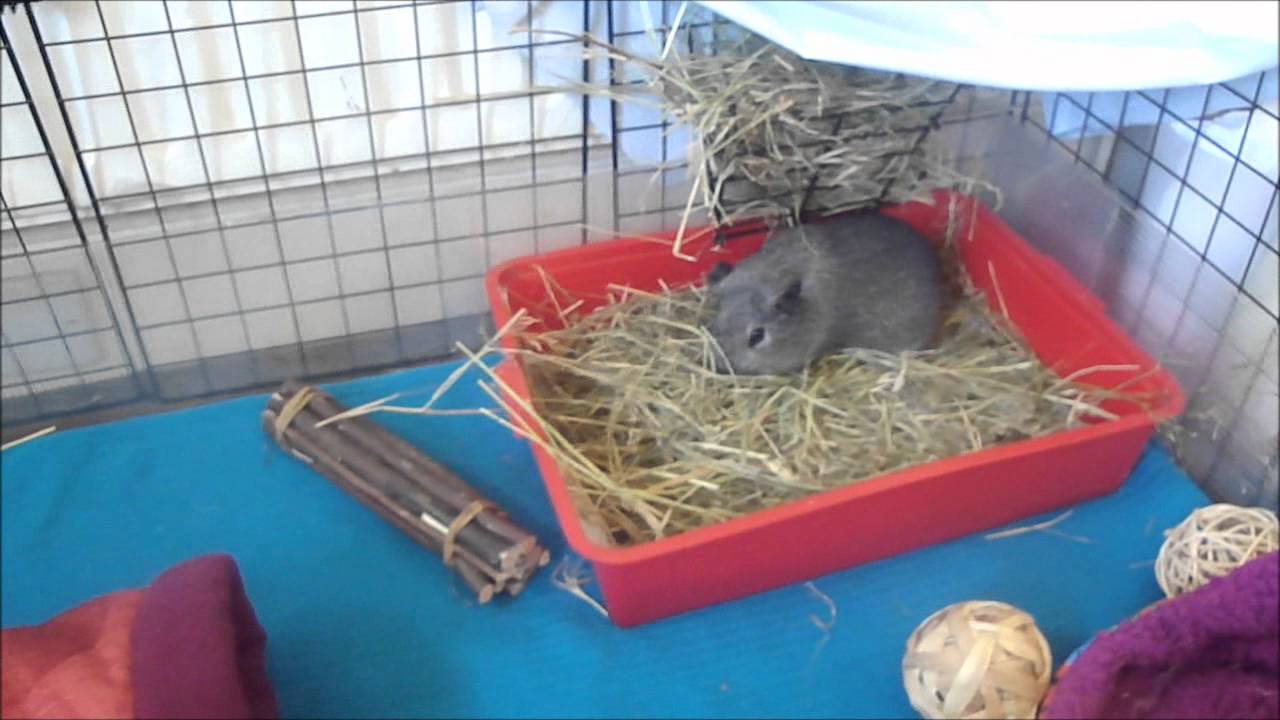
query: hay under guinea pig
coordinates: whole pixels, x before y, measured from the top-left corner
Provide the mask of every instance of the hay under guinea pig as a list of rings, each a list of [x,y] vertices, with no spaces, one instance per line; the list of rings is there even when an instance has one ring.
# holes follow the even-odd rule
[[[802,375],[775,377],[718,375],[712,368],[716,345],[702,325],[707,302],[699,288],[653,294],[615,287],[627,297],[580,317],[571,306],[562,313],[570,322],[565,330],[517,331],[537,422],[548,437],[542,443],[560,465],[588,532],[597,541],[623,547],[677,534],[899,469],[995,445],[1076,427],[1086,418],[1113,419],[1099,404],[1119,393],[1061,378],[1042,364],[977,297],[968,292],[948,316],[942,340],[935,350],[896,355],[858,349],[822,359]]]

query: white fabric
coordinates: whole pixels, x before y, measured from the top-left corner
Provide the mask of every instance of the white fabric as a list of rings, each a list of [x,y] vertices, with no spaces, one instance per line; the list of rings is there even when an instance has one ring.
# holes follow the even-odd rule
[[[1280,2],[1203,2],[872,2],[699,0],[702,5],[808,59],[846,64],[999,88],[1023,90],[1125,90],[1164,88],[1222,82],[1277,66],[1280,49]]]

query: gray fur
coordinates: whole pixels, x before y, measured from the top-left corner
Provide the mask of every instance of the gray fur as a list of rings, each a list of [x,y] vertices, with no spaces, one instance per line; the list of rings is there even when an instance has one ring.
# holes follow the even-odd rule
[[[725,352],[733,371],[739,374],[782,374],[800,371],[816,359],[842,349],[855,347],[894,352],[927,348],[934,340],[941,322],[946,295],[942,264],[934,247],[906,224],[878,213],[868,212],[779,230],[759,251],[731,270],[724,267],[708,276],[709,295],[715,314],[708,327]],[[748,342],[753,330],[763,328],[763,340],[753,349]],[[799,296],[786,293],[798,280]]]

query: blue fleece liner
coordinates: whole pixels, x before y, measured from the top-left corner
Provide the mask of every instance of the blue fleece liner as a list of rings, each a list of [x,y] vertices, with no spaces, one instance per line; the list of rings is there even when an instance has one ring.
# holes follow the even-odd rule
[[[813,586],[834,601],[837,616],[827,634],[814,621],[830,622],[830,609],[804,583],[630,630],[617,629],[585,604],[553,586],[544,570],[518,599],[479,606],[434,557],[300,462],[282,454],[260,429],[265,395],[55,434],[3,453],[3,628],[38,623],[103,593],[147,584],[164,569],[202,553],[225,552],[235,556],[269,640],[269,666],[284,714],[294,717],[513,717],[914,716],[901,689],[900,665],[905,639],[926,615],[949,603],[970,599],[1001,599],[1034,615],[1059,661],[1092,636],[1161,597],[1150,568],[1165,530],[1207,499],[1154,444],[1121,491],[1081,506],[1053,529],[1075,537],[1039,532],[993,541],[977,536],[817,579]],[[565,547],[528,448],[487,418],[378,415],[377,420],[450,467],[539,535],[559,560]],[[325,387],[349,407],[395,392],[435,387],[456,367],[442,364]],[[486,405],[472,372],[447,395],[443,408]]]

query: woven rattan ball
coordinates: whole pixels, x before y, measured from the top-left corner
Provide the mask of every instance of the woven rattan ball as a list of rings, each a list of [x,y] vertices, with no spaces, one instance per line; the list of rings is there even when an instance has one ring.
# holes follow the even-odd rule
[[[903,662],[903,681],[912,706],[925,718],[1033,718],[1050,682],[1052,663],[1049,646],[1030,615],[1005,603],[990,601],[969,601],[948,606],[928,617],[909,637]]]
[[[1197,509],[1175,528],[1165,531],[1166,538],[1158,554],[1155,566],[1156,580],[1166,596],[1172,598],[1198,588],[1214,578],[1226,575],[1245,563],[1280,547],[1280,525],[1276,514],[1264,508],[1248,508],[1226,503],[1219,503]]]

